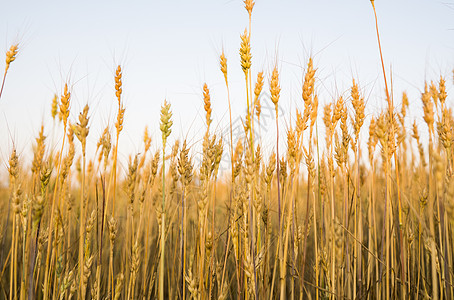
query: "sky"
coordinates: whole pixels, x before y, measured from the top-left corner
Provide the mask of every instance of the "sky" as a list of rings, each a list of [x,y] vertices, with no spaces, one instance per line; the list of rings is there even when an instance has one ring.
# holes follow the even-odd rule
[[[197,143],[205,130],[202,94],[202,86],[206,82],[211,92],[214,132],[224,133],[228,125],[228,102],[223,77],[219,69],[219,55],[223,48],[227,58],[234,124],[240,124],[246,108],[244,76],[239,63],[240,36],[248,25],[248,17],[241,0],[201,1],[9,1],[6,9],[0,10],[0,51],[6,52],[12,44],[19,43],[19,53],[9,70],[0,104],[0,161],[5,162],[13,146],[26,158],[43,122],[46,134],[55,147],[61,139],[61,128],[54,126],[50,115],[51,101],[54,94],[61,95],[65,82],[71,86],[71,119],[75,120],[85,104],[89,104],[90,128],[88,143],[92,150],[106,125],[113,129],[117,107],[114,90],[114,74],[117,64],[123,67],[123,99],[126,107],[124,128],[120,138],[120,159],[126,160],[127,156],[142,151],[142,135],[146,125],[152,134],[153,149],[160,148],[159,113],[161,104],[167,99],[172,105],[174,124],[170,141],[187,138],[190,143]],[[277,63],[281,81],[280,119],[283,131],[291,125],[297,107],[302,109],[301,86],[308,58],[313,57],[317,71],[316,90],[320,97],[319,116],[323,105],[342,95],[347,96],[353,79],[358,81],[366,101],[367,116],[378,113],[385,105],[383,80],[377,44],[372,6],[368,0],[281,1],[257,0],[252,17],[252,72],[264,71],[266,76],[265,99],[271,70]],[[433,0],[375,0],[386,67],[392,76],[394,96],[398,105],[403,91],[407,91],[410,99],[410,119],[422,120],[420,94],[426,80],[437,80],[441,74],[448,79],[448,104],[454,65],[454,2]],[[262,134],[264,145],[275,140],[274,119],[265,117]]]

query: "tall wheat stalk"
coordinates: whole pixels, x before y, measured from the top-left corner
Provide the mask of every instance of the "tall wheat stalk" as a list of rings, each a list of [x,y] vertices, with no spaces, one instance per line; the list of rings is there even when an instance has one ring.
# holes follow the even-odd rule
[[[391,128],[392,144],[393,151],[395,147],[395,132],[394,115],[393,98],[390,96],[384,63],[381,45],[379,32],[378,25],[378,20],[375,7],[374,0],[370,0],[372,5],[374,13],[377,38],[383,74],[385,85],[386,96],[388,104],[388,110]],[[404,258],[403,241],[403,233],[402,208],[401,199],[399,175],[399,166],[397,156],[394,152],[394,160],[395,168],[398,205],[399,238],[400,244],[400,269],[402,277],[402,282],[406,283],[406,271]],[[407,294],[406,293],[405,288],[405,284],[401,285],[403,295]],[[435,291],[435,297],[437,294]]]
[[[68,84],[65,84],[64,91],[60,101],[60,113],[62,117],[63,125],[63,139],[60,151],[58,155],[58,163],[56,179],[54,190],[52,198],[52,204],[50,213],[49,234],[47,246],[47,250],[45,268],[45,273],[43,293],[44,293],[43,298],[48,299],[48,294],[50,270],[51,266],[50,265],[51,260],[50,260],[52,240],[52,231],[54,224],[55,204],[57,196],[59,180],[60,173],[62,162],[62,155],[65,143],[68,120],[70,109],[70,100],[71,94],[68,88]]]
[[[116,69],[114,78],[115,80],[115,95],[117,99],[118,105],[117,120],[115,124],[116,132],[116,139],[113,156],[113,161],[112,170],[110,174],[109,182],[107,190],[106,201],[106,210],[107,212],[110,200],[110,193],[113,189],[112,210],[112,221],[115,217],[115,206],[117,178],[117,164],[118,158],[119,136],[123,128],[124,115],[125,111],[121,98],[122,92],[122,69],[119,64]],[[110,291],[114,297],[115,297],[114,272],[113,259],[110,259],[109,276],[110,279],[108,284],[110,287]],[[112,237],[116,236],[116,234],[112,234],[113,232],[111,230],[111,254],[113,255],[114,250],[113,247],[114,245]],[[103,225],[107,219],[107,214],[104,214]],[[117,226],[112,226],[111,228],[112,230]],[[110,223],[114,224],[113,221]]]
[[[220,69],[223,74],[226,87],[227,91],[227,95],[229,110],[229,129],[230,141],[229,145],[231,165],[231,189],[229,193],[229,206],[231,210],[232,204],[233,191],[235,175],[234,174],[234,163],[233,140],[232,115],[231,110],[230,91],[228,82],[227,69],[227,60],[223,51],[220,56]],[[222,292],[224,289],[224,280],[227,262],[229,245],[230,245],[230,232],[228,229],[226,239],[227,241],[225,251],[223,266],[220,288]],[[230,225],[231,212],[229,210],[228,219],[228,224]]]
[[[15,149],[13,149],[9,161],[9,167],[8,169],[9,173],[10,185],[11,189],[10,194],[11,204],[13,209],[12,226],[11,250],[12,252],[11,256],[10,273],[10,296],[8,297],[12,300],[16,290],[17,266],[17,246],[19,235],[18,231],[19,227],[19,222],[20,200],[19,195],[20,197],[21,190],[18,181],[19,172],[18,157]]]
[[[313,102],[315,99],[314,95],[315,73],[316,71],[313,67],[313,61],[310,57],[307,67],[303,83],[302,96],[304,103],[304,108],[302,120],[303,132],[307,129],[308,125],[307,124],[311,116]],[[312,139],[313,127],[316,117],[317,105],[315,105],[314,116],[310,124],[310,129],[308,143],[308,147],[304,148],[306,160],[306,164],[308,169],[307,179],[306,202],[306,213],[304,230],[308,232],[309,224],[310,202],[312,179],[314,173],[312,155]],[[301,286],[304,286],[304,279],[306,259],[307,241],[307,234],[304,234],[302,262],[303,264],[301,274]],[[316,279],[318,282],[318,267],[316,267]],[[316,265],[318,260],[317,253],[315,249]],[[316,238],[316,233],[313,237]],[[317,294],[317,300],[318,298],[318,291]],[[315,212],[315,206],[313,211]],[[314,217],[315,220],[315,213]]]
[[[365,111],[365,105],[364,98],[360,96],[359,88],[355,81],[353,80],[351,91],[352,103],[355,113],[353,124],[355,136],[352,142],[352,147],[355,154],[356,181],[355,194],[356,194],[354,206],[355,219],[354,230],[357,240],[354,245],[357,267],[355,270],[357,273],[358,283],[359,289],[358,293],[354,292],[355,297],[362,298],[362,287],[363,283],[362,278],[362,244],[363,246],[362,237],[363,233],[362,230],[363,226],[362,221],[362,214],[360,176],[360,148],[359,143],[360,131],[365,118],[364,109]]]
[[[184,276],[186,267],[186,256],[187,224],[187,206],[185,200],[185,193],[188,187],[192,180],[193,175],[192,172],[193,167],[190,159],[188,155],[189,149],[187,145],[185,140],[179,154],[178,163],[178,171],[180,175],[180,179],[182,184],[181,205],[181,232],[180,245],[181,265],[180,269],[181,275],[181,285],[182,297],[184,300],[186,295],[185,278]]]
[[[164,277],[165,265],[164,267],[165,259],[165,219],[166,215],[165,208],[165,158],[166,160],[165,151],[167,139],[171,132],[171,126],[173,125],[173,121],[171,120],[172,114],[170,104],[165,100],[164,103],[161,107],[160,129],[162,133],[162,173],[162,198],[161,213],[160,252],[159,275],[159,299],[164,299]]]
[[[83,161],[82,166],[82,179],[81,186],[80,205],[79,238],[79,267],[80,271],[79,292],[79,296],[81,299],[85,299],[85,285],[83,284],[84,280],[84,269],[85,268],[81,267],[85,265],[84,239],[85,219],[85,201],[87,196],[86,193],[86,182],[85,178],[86,172],[86,139],[88,135],[89,130],[88,125],[88,111],[89,107],[87,104],[82,111],[79,116],[79,123],[75,125],[73,129],[77,138],[78,138],[82,145],[82,157]]]

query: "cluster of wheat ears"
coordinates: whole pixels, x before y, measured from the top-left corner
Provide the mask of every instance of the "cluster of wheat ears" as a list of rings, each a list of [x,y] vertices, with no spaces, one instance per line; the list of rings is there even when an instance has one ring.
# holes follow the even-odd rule
[[[56,145],[48,142],[42,125],[33,146],[33,160],[29,168],[13,148],[8,161],[9,183],[0,189],[1,204],[0,257],[0,296],[5,299],[133,299],[137,298],[184,299],[269,299],[280,298],[319,299],[366,298],[371,299],[418,298],[449,299],[453,298],[454,204],[453,150],[454,116],[448,105],[445,78],[426,84],[421,95],[425,124],[411,123],[406,116],[409,100],[404,92],[399,111],[394,106],[381,53],[377,16],[372,2],[386,95],[387,108],[368,120],[368,141],[362,141],[360,132],[365,121],[365,101],[358,83],[354,79],[348,94],[327,102],[320,118],[316,85],[317,71],[310,57],[303,75],[301,108],[296,110],[294,124],[289,124],[284,137],[279,136],[279,117],[280,85],[278,64],[269,74],[269,94],[276,111],[276,145],[263,145],[253,126],[260,127],[262,92],[266,79],[263,71],[257,73],[255,84],[251,68],[251,24],[254,1],[244,0],[250,23],[241,37],[240,56],[245,79],[247,112],[243,119],[244,138],[233,144],[232,119],[229,95],[230,134],[224,138],[212,128],[211,101],[208,85],[203,85],[203,103],[206,116],[206,130],[202,140],[201,152],[195,153],[186,140],[168,145],[173,123],[170,103],[165,101],[161,108],[160,126],[162,147],[154,152],[151,148],[151,137],[145,127],[142,154],[130,155],[126,174],[118,174],[118,148],[125,112],[122,96],[122,67],[116,67],[114,86],[118,110],[114,128],[105,127],[94,153],[86,153],[86,143],[89,132],[89,105],[85,106],[77,120],[70,120],[71,86],[65,83],[62,95],[53,99],[51,114],[56,128],[62,131],[62,140]],[[11,63],[15,60],[19,47],[14,44],[7,53],[2,88]],[[229,96],[227,57],[222,53],[219,59],[220,69]],[[229,152],[229,171],[219,172],[223,152]],[[428,145],[421,142],[418,126],[428,131]],[[319,126],[324,126],[325,141],[320,143]],[[280,139],[286,141],[286,150],[279,152]],[[276,150],[264,158],[264,147]],[[196,154],[200,156],[200,165],[194,163]]]

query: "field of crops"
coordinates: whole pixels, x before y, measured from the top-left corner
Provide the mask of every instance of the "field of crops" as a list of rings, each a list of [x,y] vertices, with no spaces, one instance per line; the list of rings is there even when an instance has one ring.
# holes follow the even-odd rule
[[[115,66],[111,89],[117,112],[93,147],[87,147],[91,118],[95,118],[88,102],[76,119],[71,117],[72,82],[63,82],[64,88],[48,109],[54,128],[41,128],[33,141],[31,161],[24,159],[14,147],[8,150],[9,157],[0,163],[8,170],[9,182],[0,182],[0,299],[357,299],[452,299],[454,295],[453,279],[454,171],[454,117],[447,93],[452,78],[428,78],[419,99],[408,99],[407,94],[393,95],[392,82],[382,52],[374,1],[371,6],[376,23],[377,52],[370,56],[382,65],[385,97],[369,100],[384,103],[385,109],[366,116],[366,97],[360,78],[353,78],[347,92],[332,99],[319,99],[317,66],[311,57],[305,63],[298,105],[283,123],[280,109],[281,97],[280,67],[277,62],[271,70],[253,72],[251,47],[254,0],[244,0],[244,6],[249,17],[239,48],[241,66],[231,66],[223,50],[213,64],[225,84],[227,98],[215,100],[228,102],[229,130],[221,133],[213,116],[209,85],[201,86],[205,123],[202,140],[172,138],[176,126],[171,101],[163,100],[155,136],[145,127],[140,153],[131,153],[121,169],[118,150],[128,109],[123,100],[122,65]],[[245,88],[244,100],[245,116],[232,115],[229,68],[242,68]],[[6,66],[0,93],[8,87],[8,72],[14,72],[15,58],[20,59],[21,43],[12,45],[6,55]],[[261,133],[261,113],[264,105],[272,109],[273,131]],[[408,113],[409,101],[421,103],[423,115],[409,118]],[[262,134],[271,134],[273,143],[264,145]],[[234,129],[233,120],[240,120],[240,134]],[[151,140],[161,146],[154,149]]]

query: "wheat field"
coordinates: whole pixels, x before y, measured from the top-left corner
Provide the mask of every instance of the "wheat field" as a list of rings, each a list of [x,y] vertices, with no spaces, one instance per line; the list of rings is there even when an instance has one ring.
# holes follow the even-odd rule
[[[119,148],[127,109],[123,101],[122,65],[115,66],[111,89],[117,113],[97,139],[96,147],[87,147],[90,119],[95,117],[88,103],[75,119],[71,117],[72,82],[63,82],[64,90],[54,97],[49,111],[55,127],[48,130],[42,125],[37,136],[33,137],[32,160],[27,162],[13,146],[4,162],[10,180],[0,184],[0,299],[315,299],[452,299],[454,295],[453,279],[454,171],[454,117],[447,93],[451,80],[442,76],[426,81],[419,99],[409,99],[406,93],[393,96],[392,81],[382,54],[375,3],[370,1],[376,26],[377,52],[375,58],[382,66],[385,97],[373,101],[383,102],[385,109],[366,116],[366,97],[360,78],[352,78],[347,93],[332,99],[319,99],[317,67],[312,56],[306,62],[299,98],[300,104],[285,124],[280,113],[281,76],[278,62],[269,70],[253,72],[251,47],[254,0],[244,0],[244,7],[249,17],[239,45],[240,66],[231,66],[223,50],[214,65],[225,85],[227,99],[211,99],[209,85],[203,84],[200,95],[205,121],[202,140],[172,138],[175,117],[172,113],[171,99],[162,102],[156,136],[145,127],[140,153],[130,153],[125,168],[120,168]],[[234,133],[230,91],[229,68],[241,67],[246,92],[243,96],[246,114],[241,116],[242,139]],[[264,144],[260,130],[262,107],[271,105],[275,129],[270,144]],[[212,113],[212,101],[228,102],[229,131],[223,135]],[[21,50],[19,42],[8,49],[0,96],[8,84],[7,72],[14,72],[14,62]],[[410,118],[408,113],[409,101],[420,103],[423,115]],[[59,131],[63,139],[57,140],[44,134]],[[152,140],[161,145],[153,150]]]

